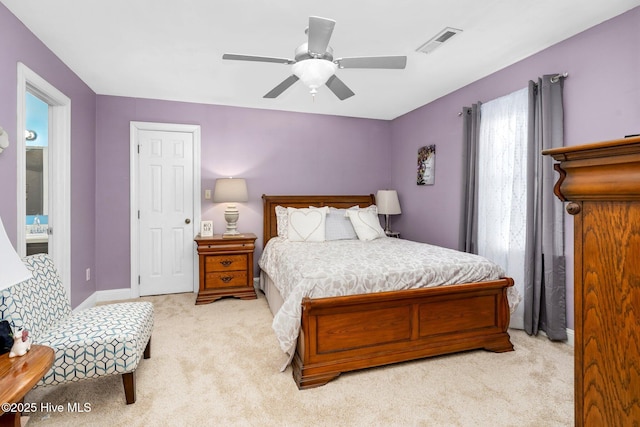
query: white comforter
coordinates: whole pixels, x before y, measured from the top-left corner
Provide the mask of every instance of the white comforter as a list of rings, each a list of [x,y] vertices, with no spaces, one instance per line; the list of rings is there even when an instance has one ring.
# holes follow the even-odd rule
[[[315,298],[377,292],[492,280],[504,277],[505,273],[501,267],[480,256],[417,242],[393,238],[383,238],[366,242],[358,240],[344,240],[320,242],[291,242],[279,236],[269,240],[259,260],[259,265],[270,277],[278,289],[284,301],[281,308],[274,316],[273,327],[282,350],[292,356],[295,348],[301,321],[301,302],[304,297]],[[509,287],[509,302],[512,313],[520,298],[514,287]]]

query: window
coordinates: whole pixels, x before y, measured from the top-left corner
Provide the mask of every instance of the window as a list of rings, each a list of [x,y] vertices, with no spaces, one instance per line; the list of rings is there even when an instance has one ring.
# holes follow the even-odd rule
[[[481,116],[477,155],[478,159],[478,225],[478,254],[484,256],[501,265],[515,282],[515,286],[520,295],[524,295],[525,252],[527,224],[527,148],[528,116],[528,88],[513,93],[481,105]],[[524,305],[520,304],[511,317],[511,327],[523,328]]]

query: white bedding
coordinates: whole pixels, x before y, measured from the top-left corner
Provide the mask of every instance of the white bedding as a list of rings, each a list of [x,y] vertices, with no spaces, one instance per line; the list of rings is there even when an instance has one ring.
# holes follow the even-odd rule
[[[301,302],[304,297],[315,298],[348,295],[492,280],[498,279],[507,275],[501,267],[480,256],[417,242],[393,238],[382,238],[370,241],[348,240],[317,242],[293,242],[281,237],[273,237],[266,246],[259,261],[259,266],[274,282],[285,302],[274,316],[273,327],[282,350],[292,357],[299,332],[301,317]],[[521,298],[514,287],[509,287],[509,303],[512,313]]]

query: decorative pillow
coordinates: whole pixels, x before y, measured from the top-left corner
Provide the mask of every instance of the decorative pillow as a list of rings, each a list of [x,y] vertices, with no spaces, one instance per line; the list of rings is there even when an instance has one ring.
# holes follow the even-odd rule
[[[386,235],[380,224],[377,214],[372,211],[372,209],[366,208],[365,209],[353,210],[347,210],[346,215],[350,220],[360,241],[368,241],[387,236]]]
[[[349,218],[346,215],[347,209],[339,209],[330,207],[326,217],[325,228],[325,238],[327,241],[336,240],[356,240],[358,237]],[[355,206],[348,209],[354,210],[358,210],[359,206]]]
[[[361,210],[365,211],[369,211],[373,213],[374,215],[378,215],[377,205],[373,204],[365,208],[361,208]]]
[[[276,216],[277,230],[277,236],[287,238],[288,232],[287,234],[288,226],[288,213],[287,208],[278,205],[275,209]]]
[[[288,207],[288,226],[287,230],[288,236],[288,240],[293,241],[320,242],[325,240],[325,224],[328,207],[309,209],[311,208],[303,208],[299,209]]]

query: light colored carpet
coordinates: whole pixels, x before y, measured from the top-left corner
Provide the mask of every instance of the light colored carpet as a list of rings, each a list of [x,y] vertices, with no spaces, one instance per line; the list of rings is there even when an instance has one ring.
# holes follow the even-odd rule
[[[516,351],[504,354],[476,351],[421,360],[344,374],[322,387],[301,391],[295,386],[290,370],[278,372],[286,357],[279,349],[270,325],[272,317],[263,295],[254,300],[223,299],[211,304],[195,306],[194,293],[142,298],[154,303],[156,314],[150,359],[142,360],[137,371],[137,403],[125,405],[121,376],[117,376],[37,389],[30,392],[25,399],[46,410],[32,413],[28,426],[57,426],[80,425],[103,426],[413,426],[568,426],[574,425],[573,406],[573,349],[565,344],[553,343],[542,337],[533,338],[516,329],[510,332]],[[83,408],[86,403],[90,411],[80,412],[69,411],[69,405]],[[50,410],[59,405],[64,409],[60,413]]]

